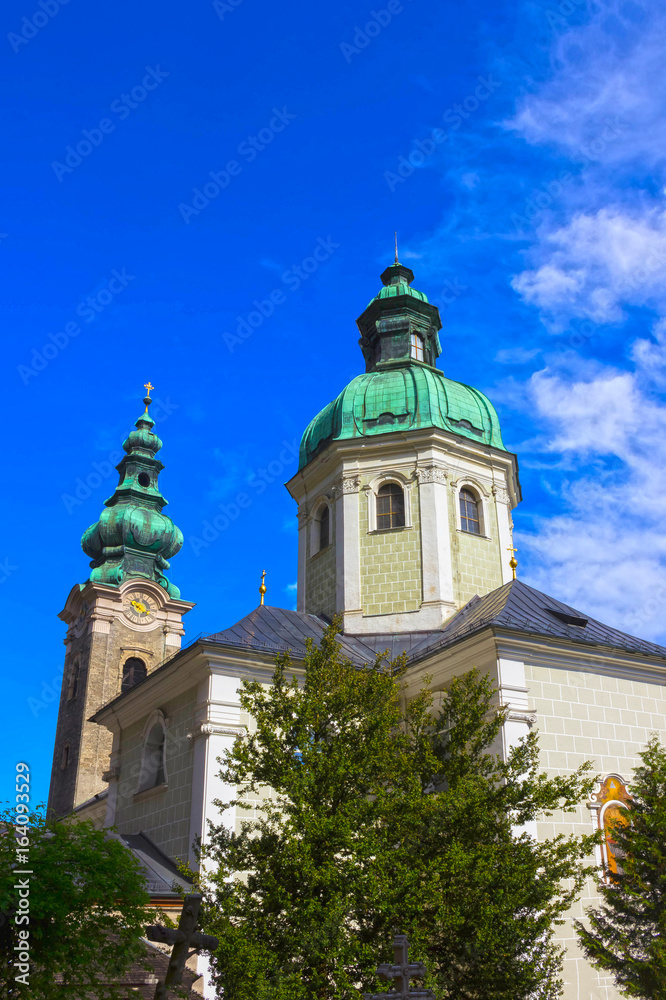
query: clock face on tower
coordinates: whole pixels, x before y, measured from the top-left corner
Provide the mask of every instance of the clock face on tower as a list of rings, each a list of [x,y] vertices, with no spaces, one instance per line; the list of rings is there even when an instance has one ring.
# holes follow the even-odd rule
[[[155,599],[147,593],[141,590],[133,590],[126,593],[124,597],[124,605],[123,609],[126,617],[133,625],[147,625],[152,624],[155,620],[157,609],[157,605]]]

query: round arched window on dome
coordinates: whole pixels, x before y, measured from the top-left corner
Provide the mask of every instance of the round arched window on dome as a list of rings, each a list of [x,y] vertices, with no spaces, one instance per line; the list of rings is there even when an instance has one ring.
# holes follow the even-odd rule
[[[480,535],[481,531],[479,501],[473,492],[469,489],[464,489],[460,491],[459,500],[460,510],[461,530]]]
[[[382,531],[405,526],[405,503],[403,490],[399,484],[393,482],[382,485],[377,492],[377,529]]]

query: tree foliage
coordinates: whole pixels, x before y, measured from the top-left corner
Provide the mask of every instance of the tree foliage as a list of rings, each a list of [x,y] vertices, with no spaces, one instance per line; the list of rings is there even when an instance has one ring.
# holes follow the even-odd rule
[[[144,874],[137,860],[120,841],[93,827],[90,822],[66,823],[46,818],[42,812],[32,813],[25,828],[27,862],[17,863],[17,842],[12,811],[0,815],[0,995],[28,1000],[62,1000],[92,995],[98,1000],[126,997],[126,989],[114,986],[112,981],[145,953],[140,941],[146,924],[151,922]],[[28,870],[28,922],[24,921],[18,888],[27,878],[16,874],[17,870]],[[29,975],[18,981],[21,950],[25,945],[24,931],[28,930]]]
[[[375,975],[377,964],[390,958],[393,929],[407,933],[414,959],[425,961],[437,997],[492,1000],[548,999],[558,995],[561,954],[553,939],[553,927],[581,890],[592,839],[561,836],[539,844],[515,828],[560,809],[572,811],[590,789],[589,764],[567,777],[549,778],[539,772],[537,738],[531,734],[502,761],[497,751],[505,718],[491,683],[474,671],[451,682],[441,713],[433,715],[431,695],[425,689],[407,702],[402,662],[358,669],[342,657],[333,625],[318,647],[310,645],[301,684],[293,676],[288,656],[278,657],[270,688],[244,681],[240,701],[257,726],[222,758],[222,780],[239,790],[237,805],[251,811],[238,832],[214,827],[202,859],[206,927],[222,941],[212,963],[217,987],[226,1000],[334,1000],[358,997],[360,992],[386,988]]]
[[[589,927],[577,921],[577,930],[586,955],[598,969],[614,975],[618,987],[626,996],[649,999],[666,996],[666,750],[654,736],[640,755],[642,763],[635,769],[630,787],[631,799],[627,824],[615,823],[612,834],[621,861],[617,873],[608,872],[599,887],[601,904],[587,909]]]

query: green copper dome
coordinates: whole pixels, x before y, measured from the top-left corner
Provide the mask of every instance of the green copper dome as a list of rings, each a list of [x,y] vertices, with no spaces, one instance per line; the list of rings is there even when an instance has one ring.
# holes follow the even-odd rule
[[[359,343],[366,362],[366,373],[358,376],[310,422],[301,440],[299,466],[300,470],[332,441],[356,439],[434,427],[505,451],[497,415],[489,400],[478,390],[447,378],[435,365],[441,349],[438,333],[441,328],[439,309],[428,302],[426,295],[410,287],[414,277],[413,272],[397,260],[381,274],[383,286],[356,322],[361,336]]]
[[[493,406],[484,394],[473,388],[445,377],[441,371],[425,365],[410,364],[402,367],[359,375],[326,407],[309,424],[301,440],[299,460],[299,469],[303,467],[331,441],[370,437],[393,432],[403,432],[429,427],[435,427],[504,450],[498,417]]]
[[[120,481],[112,497],[105,501],[105,509],[97,522],[87,529],[81,540],[82,549],[92,559],[90,581],[117,586],[127,579],[133,578],[154,580],[174,598],[180,598],[180,590],[163,575],[169,567],[168,559],[179,551],[183,543],[182,533],[162,510],[167,502],[159,491],[158,474],[165,466],[155,457],[163,443],[153,431],[154,422],[147,412],[151,401],[148,395],[144,400],[147,409],[136,422],[136,430],[131,432],[123,445],[126,455],[116,467],[120,475]]]

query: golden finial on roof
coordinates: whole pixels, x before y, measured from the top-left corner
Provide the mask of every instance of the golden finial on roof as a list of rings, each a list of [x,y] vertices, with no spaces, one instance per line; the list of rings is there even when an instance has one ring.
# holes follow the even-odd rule
[[[395,251],[395,265],[399,265],[398,250],[397,231],[394,231]]]
[[[143,386],[146,390],[146,397],[144,398],[145,410],[146,414],[148,411],[148,406],[152,400],[150,396],[151,391],[155,388],[150,381]]]
[[[512,556],[509,563],[513,573],[513,579],[516,580],[516,569],[518,564],[515,556],[515,552],[518,551],[513,545],[506,548],[508,551],[512,552]]]
[[[260,605],[264,605],[264,599],[267,589],[265,583],[266,572],[265,569],[262,573],[262,581],[259,589],[260,597]]]

